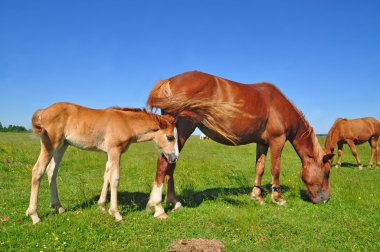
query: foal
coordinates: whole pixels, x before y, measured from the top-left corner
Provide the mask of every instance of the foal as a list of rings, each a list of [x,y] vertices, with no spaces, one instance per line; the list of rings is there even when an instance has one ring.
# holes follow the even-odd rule
[[[102,210],[105,210],[106,195],[110,184],[111,192],[111,201],[109,212],[117,221],[123,220],[117,208],[117,193],[119,182],[119,167],[121,154],[125,152],[131,143],[153,140],[158,146],[169,163],[174,163],[178,158],[177,131],[174,125],[174,118],[166,115],[161,116],[138,109],[130,108],[110,108],[97,110],[83,107],[72,103],[56,103],[45,109],[37,110],[32,117],[32,128],[40,136],[41,150],[37,161],[32,170],[31,192],[30,203],[25,215],[32,217],[33,224],[40,222],[37,212],[37,202],[39,186],[43,174],[47,171],[51,196],[51,207],[56,209],[60,213],[65,211],[60,202],[58,195],[56,180],[59,164],[69,144],[82,149],[100,151],[107,153],[107,160],[103,186],[98,204]]]

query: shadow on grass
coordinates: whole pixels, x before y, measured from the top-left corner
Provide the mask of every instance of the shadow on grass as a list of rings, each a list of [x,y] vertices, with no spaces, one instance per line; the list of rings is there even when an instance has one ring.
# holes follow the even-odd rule
[[[341,167],[344,168],[358,168],[358,164],[354,163],[356,164],[346,162],[342,162],[344,163],[341,163]]]
[[[249,195],[252,190],[252,186],[246,187],[230,188],[214,188],[208,189],[201,191],[196,191],[190,188],[183,189],[181,195],[178,197],[181,202],[183,202],[185,207],[193,208],[197,207],[205,201],[210,200],[215,200],[219,198],[223,199],[226,203],[237,206],[244,205],[244,203],[240,201],[233,199],[227,197],[227,196],[244,194],[250,197]],[[271,184],[267,184],[262,186],[263,190],[263,197],[271,193]],[[285,186],[281,186],[281,190],[283,193],[289,190],[289,187]]]
[[[197,191],[190,187],[183,189],[181,194],[177,196],[179,200],[185,207],[196,208],[205,201],[221,199],[230,205],[241,206],[245,204],[244,202],[228,197],[231,196],[236,196],[244,194],[248,197],[252,190],[252,186],[241,186],[243,187],[229,188],[213,188]],[[124,192],[118,192],[118,204],[120,208],[127,208],[133,211],[141,211],[146,209],[146,205],[149,199],[149,193],[137,192]],[[87,199],[81,203],[66,209],[70,212],[82,209],[92,208],[90,207],[97,204],[100,194],[89,199]],[[271,193],[271,184],[262,185],[263,191],[263,197]],[[290,187],[282,185],[281,188],[282,194],[288,191]],[[110,201],[110,194],[108,191],[107,198],[108,205]]]

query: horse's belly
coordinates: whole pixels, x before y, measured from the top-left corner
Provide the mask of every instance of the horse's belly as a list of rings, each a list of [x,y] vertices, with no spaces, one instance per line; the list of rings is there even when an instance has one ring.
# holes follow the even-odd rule
[[[236,144],[238,145],[242,145],[257,142],[263,142],[263,140],[261,137],[261,133],[257,131],[257,132],[253,131],[252,133],[252,128],[245,130],[235,129],[230,130],[239,138],[239,140]],[[207,136],[211,139],[219,143],[226,145],[236,145],[216,132],[212,131],[206,127],[202,125],[199,125],[198,128]]]

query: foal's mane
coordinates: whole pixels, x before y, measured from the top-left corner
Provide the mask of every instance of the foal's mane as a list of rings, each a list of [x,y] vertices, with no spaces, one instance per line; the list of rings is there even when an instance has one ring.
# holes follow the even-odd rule
[[[145,109],[130,107],[126,107],[112,106],[114,107],[110,107],[110,109],[119,110],[129,112],[144,112],[148,113]]]

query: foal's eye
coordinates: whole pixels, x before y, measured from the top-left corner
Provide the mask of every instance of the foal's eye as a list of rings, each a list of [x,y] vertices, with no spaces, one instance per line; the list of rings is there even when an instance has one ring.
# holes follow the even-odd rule
[[[168,141],[174,141],[174,139],[175,139],[173,135],[168,135],[167,138]]]

